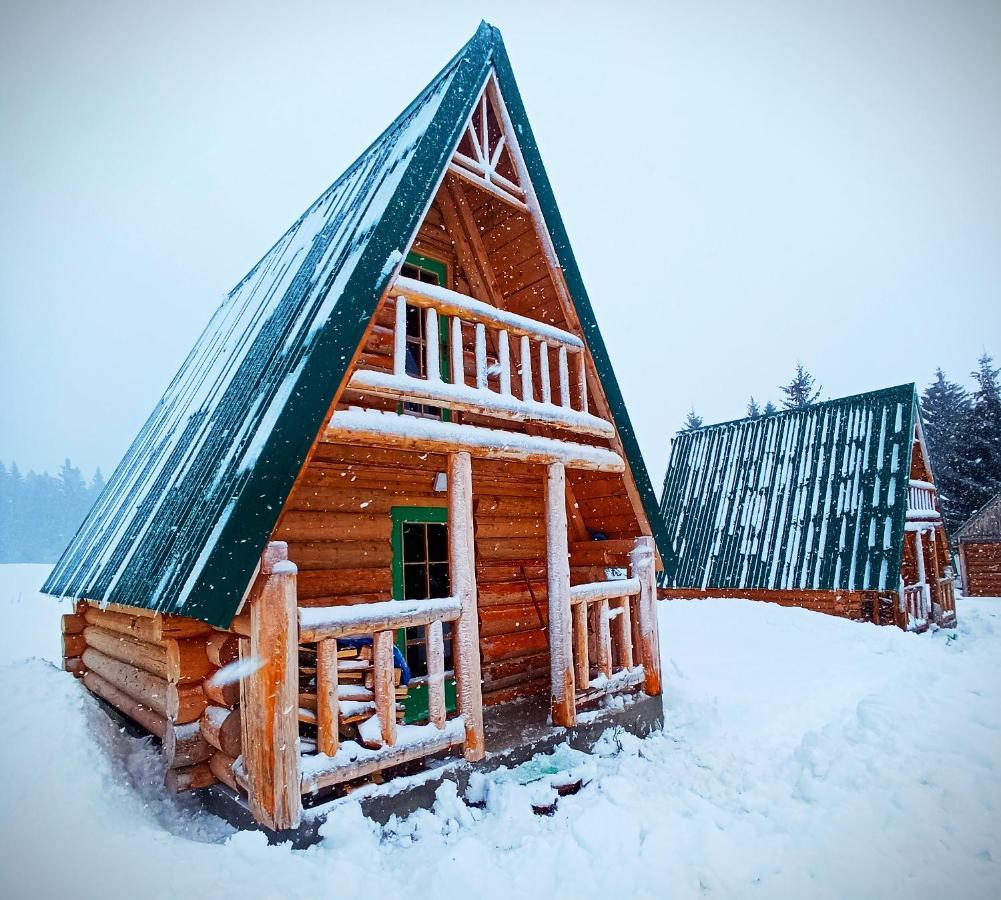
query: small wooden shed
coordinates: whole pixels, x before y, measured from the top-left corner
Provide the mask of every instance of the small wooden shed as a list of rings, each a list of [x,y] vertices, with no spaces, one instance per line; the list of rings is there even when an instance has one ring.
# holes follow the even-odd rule
[[[917,394],[913,383],[816,404],[807,408],[708,426],[675,437],[660,503],[665,532],[662,597],[737,597],[764,600],[912,630],[924,630],[932,621],[944,626],[955,624],[953,576],[948,545],[922,430]]]
[[[997,494],[977,511],[960,529],[957,537],[963,594],[969,596],[1001,597],[1001,494]]]
[[[261,824],[273,830],[297,828],[304,809],[372,775],[384,778],[443,755],[476,762],[492,751],[492,728],[515,722],[524,744],[543,731],[565,735],[583,709],[598,724],[611,708],[661,702],[655,571],[660,565],[656,500],[498,31],[483,23],[470,41],[352,166],[304,213],[224,300],[43,587],[48,593],[79,598],[78,611],[64,621],[66,666],[97,696],[165,742],[169,783],[178,790],[220,783]]]

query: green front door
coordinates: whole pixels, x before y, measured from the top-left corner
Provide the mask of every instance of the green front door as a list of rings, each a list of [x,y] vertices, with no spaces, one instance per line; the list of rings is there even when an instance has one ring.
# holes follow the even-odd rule
[[[413,600],[450,597],[448,558],[448,515],[446,507],[395,507],[391,510],[392,522],[392,567],[393,599]],[[426,630],[424,625],[397,631],[396,643],[407,662],[412,677],[405,702],[405,723],[426,721],[428,717]],[[446,707],[450,712],[456,709],[456,691],[452,668],[451,623],[444,623],[446,679],[445,684]]]

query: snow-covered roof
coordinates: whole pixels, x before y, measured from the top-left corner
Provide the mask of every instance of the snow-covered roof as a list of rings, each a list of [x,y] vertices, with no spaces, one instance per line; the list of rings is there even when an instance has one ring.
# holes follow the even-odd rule
[[[475,35],[376,141],[316,201],[223,301],[42,588],[47,593],[101,600],[195,617],[227,626],[242,599],[261,552],[394,268],[411,242],[489,73],[494,70],[518,132],[521,150],[648,515],[656,533],[656,501],[498,31],[482,22]]]
[[[1001,494],[997,494],[980,507],[959,529],[957,536],[958,542],[972,542],[997,543],[1001,542]]]
[[[852,590],[896,590],[899,581],[917,400],[913,383],[816,404],[806,409],[725,423],[679,434],[674,440],[661,502],[666,544],[664,585],[670,587],[697,589]]]

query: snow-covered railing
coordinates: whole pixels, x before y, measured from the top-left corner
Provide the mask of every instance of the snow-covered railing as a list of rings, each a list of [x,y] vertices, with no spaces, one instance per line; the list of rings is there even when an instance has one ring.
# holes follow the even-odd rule
[[[641,587],[639,579],[634,577],[572,586],[570,590],[573,624],[573,659],[578,692],[586,691],[592,686],[590,650],[593,643],[595,657],[594,664],[602,683],[607,684],[615,671],[633,670],[634,664],[634,645],[633,622],[639,623],[638,597]],[[640,643],[637,635],[634,643]]]
[[[434,621],[454,621],[460,615],[461,609],[459,598],[450,597],[438,599],[403,601],[389,601],[334,607],[312,608],[299,608],[300,642],[313,643],[327,639],[430,624]]]
[[[931,606],[928,585],[922,584],[901,587],[901,605],[907,621],[907,628],[922,627],[928,622]]]
[[[936,503],[936,490],[934,484],[914,479],[910,479],[908,493],[908,516],[928,518],[939,515]]]
[[[955,613],[955,587],[951,575],[938,579],[937,585],[937,602],[940,607],[942,614],[947,616]]]
[[[466,729],[461,718],[446,721],[444,633],[442,623],[459,619],[462,601],[456,597],[425,600],[389,601],[336,607],[299,608],[299,643],[316,645],[316,691],[315,696],[316,756],[304,758],[300,767],[302,792],[309,792],[464,743]],[[397,725],[396,676],[394,649],[396,629],[425,625],[427,648],[427,680],[429,721],[426,726]],[[351,741],[341,744],[339,726],[342,699],[339,680],[338,638],[372,636],[371,663],[362,663],[371,675],[364,692],[374,703],[374,715],[362,723],[359,729],[362,743]],[[358,706],[359,701],[352,699],[345,702]]]
[[[363,369],[352,374],[351,388],[371,395],[444,406],[452,409],[516,421],[533,421],[586,434],[610,437],[615,433],[611,423],[589,412],[584,342],[576,335],[551,325],[498,308],[454,291],[400,276],[389,292],[395,299],[393,372]],[[425,323],[420,374],[407,371],[407,327],[408,305],[422,309]],[[450,380],[443,379],[439,341],[439,318],[448,316]],[[475,361],[474,384],[466,384],[465,361],[469,344]],[[488,357],[488,344],[493,350],[492,362]]]

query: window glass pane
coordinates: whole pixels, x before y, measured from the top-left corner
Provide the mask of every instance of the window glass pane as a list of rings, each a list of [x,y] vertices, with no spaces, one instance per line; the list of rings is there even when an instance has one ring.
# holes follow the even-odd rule
[[[424,599],[428,598],[427,585],[427,571],[424,564],[404,565],[404,599]]]
[[[449,586],[448,567],[447,563],[434,563],[429,566],[430,597],[437,598],[449,596]]]
[[[453,667],[452,662],[452,622],[447,622],[443,624],[444,650],[445,668],[450,669]]]
[[[421,523],[403,523],[403,559],[405,563],[424,561],[426,557],[425,525]]]
[[[413,676],[422,676],[427,674],[427,661],[425,628],[421,626],[407,629],[407,648],[406,657]]]
[[[447,526],[443,524],[436,523],[427,525],[428,559],[431,562],[448,562],[447,534]]]
[[[417,278],[419,273],[418,267],[408,264],[404,264],[401,268],[401,273],[404,277]]]

